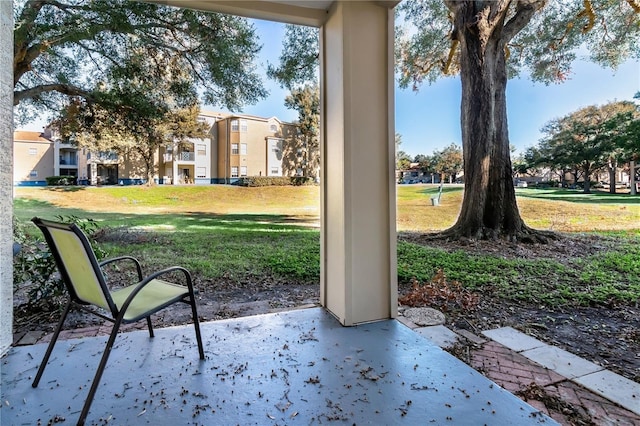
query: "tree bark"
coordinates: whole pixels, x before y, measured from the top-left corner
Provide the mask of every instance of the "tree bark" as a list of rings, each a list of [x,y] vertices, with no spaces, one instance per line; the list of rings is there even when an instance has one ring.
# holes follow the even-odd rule
[[[523,27],[535,12],[532,2],[523,2],[515,17],[505,25],[504,21],[508,10],[504,2],[468,2],[450,2],[450,7],[454,13],[454,38],[458,39],[461,50],[460,71],[462,87],[461,120],[464,168],[464,193],[462,207],[457,221],[453,227],[444,232],[445,236],[481,239],[540,240],[534,231],[525,225],[518,210],[513,182],[507,119],[506,96],[507,75],[505,45],[518,29],[513,26]]]

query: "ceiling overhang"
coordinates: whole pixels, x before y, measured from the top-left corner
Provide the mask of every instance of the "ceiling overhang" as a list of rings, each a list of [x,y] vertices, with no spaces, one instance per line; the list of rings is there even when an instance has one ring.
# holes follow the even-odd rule
[[[330,9],[336,1],[332,0],[234,0],[143,0],[149,2],[206,11],[229,14],[252,18],[286,23],[319,27],[325,23]],[[383,7],[392,8],[401,0],[384,1],[375,1]]]

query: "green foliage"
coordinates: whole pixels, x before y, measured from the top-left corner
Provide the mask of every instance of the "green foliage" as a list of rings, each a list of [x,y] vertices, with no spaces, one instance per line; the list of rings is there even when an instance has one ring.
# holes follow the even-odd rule
[[[253,176],[251,177],[244,177],[239,179],[238,186],[251,187],[280,186],[297,186],[312,185],[316,183],[312,177],[267,177]]]
[[[297,137],[298,140],[296,145],[302,149],[304,154],[303,163],[304,176],[309,176],[314,178],[318,176],[320,165],[320,155],[319,134],[320,104],[319,87],[315,84],[306,84],[304,87],[293,89],[289,95],[285,98],[285,107],[298,111],[298,124],[300,133]]]
[[[77,176],[53,176],[45,178],[48,186],[62,186],[77,185]]]
[[[253,63],[260,48],[254,27],[243,18],[128,0],[89,0],[29,1],[14,1],[15,28],[14,33],[14,60],[15,104],[20,106],[18,113],[24,118],[41,113],[43,108],[57,112],[69,96],[95,101],[106,75],[116,73],[127,74],[132,79],[147,79],[153,81],[164,69],[168,61],[172,61],[186,78],[176,80],[163,95],[168,97],[199,87],[206,103],[224,106],[233,110],[264,97],[266,93]],[[132,67],[130,54],[133,46],[142,57],[162,58],[151,71]]]
[[[24,223],[14,217],[14,241],[21,244],[21,251],[13,258],[13,273],[14,291],[25,288],[29,303],[36,304],[43,302],[50,305],[55,305],[59,302],[59,298],[65,290],[64,284],[56,270],[55,260],[44,241],[39,230],[32,226],[29,227]],[[100,227],[94,219],[83,219],[73,216],[56,216],[56,220],[68,223],[75,223],[88,237],[99,260],[107,254],[95,241],[95,237],[100,233]]]
[[[520,300],[527,303],[544,304],[554,307],[574,305],[622,304],[637,303],[640,299],[640,249],[637,239],[630,238],[628,244],[614,251],[606,250],[602,253],[581,259],[568,259],[564,264],[550,259],[512,259],[483,255],[474,255],[461,251],[447,252],[443,250],[421,246],[401,241],[398,246],[398,277],[400,283],[410,283],[415,280],[429,282],[441,268],[449,279],[460,282],[465,289],[486,294],[490,292],[496,296],[512,300]]]
[[[475,1],[444,2],[440,0],[406,0],[397,7],[405,22],[397,25],[396,55],[401,87],[413,87],[416,91],[423,82],[431,83],[442,77],[457,74],[460,69],[461,48],[453,42],[456,38],[455,16],[471,8],[478,17],[483,13],[494,18],[500,15],[506,19],[494,19],[500,25],[507,51],[507,66],[511,76],[527,72],[534,81],[555,82],[566,80],[570,76],[571,66],[576,57],[576,51],[583,47],[587,48],[590,54],[590,60],[600,65],[615,68],[627,58],[632,57],[638,58],[638,41],[640,37],[639,13],[627,1],[593,0],[571,0],[560,2],[539,1],[523,2],[485,2],[482,6]],[[482,13],[478,8],[486,9]]]
[[[317,28],[295,25],[286,25],[282,53],[279,59],[279,64],[277,67],[272,64],[268,65],[267,73],[268,77],[278,81],[281,86],[292,91],[299,85],[307,85],[305,84],[317,85],[318,75],[318,67],[320,54],[319,41],[319,33]]]

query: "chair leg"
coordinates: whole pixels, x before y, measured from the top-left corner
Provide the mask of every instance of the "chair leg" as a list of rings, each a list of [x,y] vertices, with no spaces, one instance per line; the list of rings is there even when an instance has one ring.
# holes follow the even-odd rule
[[[154,337],[154,333],[152,324],[150,316],[149,316],[147,317],[146,318],[147,324],[150,336],[152,338]]]
[[[70,310],[72,302],[70,299],[66,306],[63,314],[59,322],[57,327],[54,332],[46,351],[35,378],[32,384],[32,387],[37,387],[51,354],[57,340],[61,331],[63,324]]]
[[[122,318],[119,316],[116,320],[107,343],[102,357],[95,375],[88,395],[86,399],[79,419],[77,425],[84,425],[87,416],[99,384],[101,377],[103,373],[111,351],[120,326],[122,322]]]
[[[193,293],[190,298],[190,303],[192,310],[193,321],[195,329],[196,337],[198,346],[199,354],[201,360],[205,359],[204,351],[203,346],[201,335],[200,328],[197,311],[195,299]]]

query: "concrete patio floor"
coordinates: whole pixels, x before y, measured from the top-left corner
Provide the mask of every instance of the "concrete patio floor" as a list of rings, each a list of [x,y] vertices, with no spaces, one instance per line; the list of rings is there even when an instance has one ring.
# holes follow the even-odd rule
[[[199,361],[192,325],[159,329],[152,340],[145,331],[125,332],[118,337],[87,420],[88,424],[220,425],[359,424],[408,424],[502,425],[557,424],[552,420],[432,343],[395,320],[384,321],[352,327],[343,327],[323,309],[315,308],[205,323],[201,324],[207,360]],[[31,382],[46,348],[45,344],[12,348],[2,360],[0,376],[2,380],[0,418],[1,425],[42,424],[53,423],[72,424],[76,422],[105,343],[106,336],[58,341],[38,389],[31,388]]]

